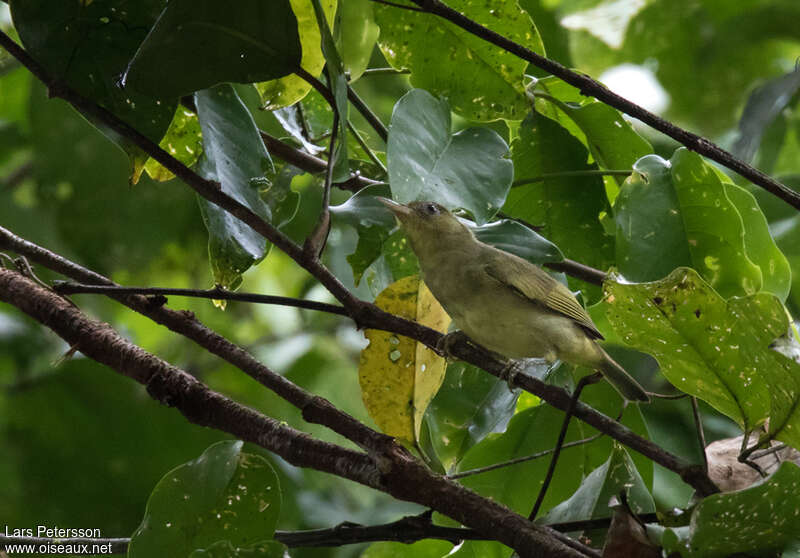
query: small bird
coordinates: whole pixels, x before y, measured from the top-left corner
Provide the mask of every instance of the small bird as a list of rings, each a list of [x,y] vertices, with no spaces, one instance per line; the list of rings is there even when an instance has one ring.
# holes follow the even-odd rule
[[[377,198],[391,210],[402,226],[418,259],[424,281],[461,331],[478,344],[489,350],[509,358],[543,358],[552,363],[558,360],[599,370],[624,398],[633,401],[650,401],[649,396],[641,386],[596,343],[604,338],[585,310],[566,287],[537,266],[519,257],[479,241],[468,227],[438,203],[427,201],[416,201],[406,205],[384,198]]]

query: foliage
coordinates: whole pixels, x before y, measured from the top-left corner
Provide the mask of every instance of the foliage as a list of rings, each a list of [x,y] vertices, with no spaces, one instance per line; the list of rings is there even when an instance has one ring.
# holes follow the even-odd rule
[[[0,24],[54,80],[112,113],[300,246],[319,222],[328,202],[323,192],[330,185],[330,227],[322,263],[352,293],[380,308],[446,333],[449,319],[421,281],[416,257],[378,196],[400,201],[434,200],[455,211],[482,241],[568,274],[553,273],[579,295],[607,340],[606,349],[650,391],[694,395],[699,401],[707,441],[744,434],[765,449],[774,439],[800,450],[800,350],[793,316],[800,312],[800,218],[795,209],[686,147],[669,143],[616,109],[408,0],[12,0],[0,5]],[[8,526],[56,525],[99,528],[108,537],[132,537],[129,556],[448,556],[453,544],[432,539],[403,544],[284,549],[276,532],[331,527],[346,521],[378,525],[425,509],[189,424],[142,389],[78,353],[10,305],[0,307],[0,516]],[[138,143],[49,93],[6,51],[0,52],[0,226],[126,285],[198,288],[214,286],[316,301],[335,297],[262,234],[203,196],[194,194]],[[728,148],[800,191],[800,56],[795,0],[453,0],[450,6],[494,32],[596,78],[624,64],[651,73],[670,100],[663,116]],[[169,298],[296,385],[325,398],[355,419],[403,441],[432,471],[457,475],[543,452],[543,457],[460,478],[458,483],[527,517],[549,467],[564,413],[468,363],[439,356],[409,337],[372,327],[357,333],[352,319],[281,305],[219,304],[209,300]],[[611,518],[610,498],[622,496],[635,514],[682,508],[677,523],[648,514],[650,542],[681,556],[797,553],[798,465],[791,463],[747,490],[697,499],[677,474],[574,418],[539,517],[539,523]],[[234,367],[108,298],[77,294],[72,300],[85,311],[121,331],[127,339],[192,374],[216,391],[328,443],[344,439]],[[580,399],[680,459],[699,462],[700,448],[687,401],[627,406],[606,383],[589,386]],[[523,362],[524,373],[568,390],[589,370]],[[453,555],[510,556],[511,550],[496,540],[466,541]],[[573,262],[610,274],[601,287],[577,272]],[[594,546],[615,535],[606,528],[586,532]],[[34,270],[45,282],[63,277],[39,265]],[[433,515],[433,523],[457,526],[450,516]],[[283,150],[261,141],[264,134],[283,141]]]

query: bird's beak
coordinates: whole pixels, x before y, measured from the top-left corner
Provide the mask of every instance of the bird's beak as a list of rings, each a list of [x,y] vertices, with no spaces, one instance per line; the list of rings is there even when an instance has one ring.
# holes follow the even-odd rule
[[[386,206],[398,219],[402,220],[410,215],[412,211],[408,206],[399,203],[387,198],[381,197],[377,197],[377,200]]]

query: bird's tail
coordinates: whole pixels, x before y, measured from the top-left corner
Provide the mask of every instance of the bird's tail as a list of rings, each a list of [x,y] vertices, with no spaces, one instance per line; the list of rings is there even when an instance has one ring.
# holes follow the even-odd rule
[[[647,393],[639,383],[631,376],[615,361],[604,351],[604,359],[600,365],[599,370],[614,388],[626,399],[632,401],[650,402],[650,398]]]

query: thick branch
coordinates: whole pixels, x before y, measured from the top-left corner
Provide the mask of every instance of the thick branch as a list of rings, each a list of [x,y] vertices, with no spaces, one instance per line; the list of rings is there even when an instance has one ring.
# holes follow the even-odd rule
[[[674,139],[688,148],[730,169],[783,200],[794,207],[800,210],[800,194],[734,156],[707,139],[679,127],[636,104],[618,95],[587,75],[573,71],[554,61],[534,52],[511,40],[468,18],[439,0],[410,0],[415,4],[431,14],[437,15],[476,36],[503,49],[559,78],[580,90],[583,95],[592,96],[606,104],[642,121],[651,127]]]

